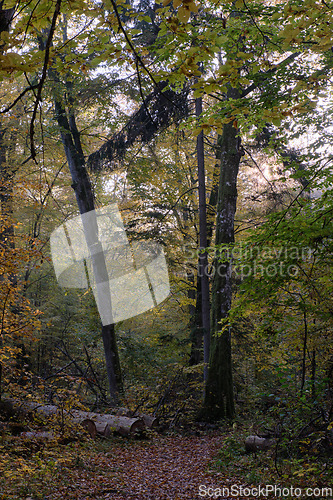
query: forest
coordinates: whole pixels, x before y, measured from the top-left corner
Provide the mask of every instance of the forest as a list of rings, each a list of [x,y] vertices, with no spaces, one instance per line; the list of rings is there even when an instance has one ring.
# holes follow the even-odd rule
[[[327,0],[0,0],[0,500],[104,499],[165,500],[272,498],[332,498],[333,426],[333,124],[333,41],[333,2]]]

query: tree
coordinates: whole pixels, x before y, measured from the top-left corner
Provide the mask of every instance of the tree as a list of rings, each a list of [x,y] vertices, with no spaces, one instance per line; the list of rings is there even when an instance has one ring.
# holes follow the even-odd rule
[[[191,10],[196,11],[197,7],[190,3],[184,15],[184,5],[180,3],[178,14],[168,17],[159,35],[167,48],[164,52],[166,59],[173,47],[177,46],[177,69],[172,61],[169,65],[180,82],[191,78],[195,97],[207,94],[216,99],[218,103],[204,114],[200,126],[206,131],[214,128],[221,133],[220,141],[222,153],[219,190],[218,213],[216,221],[216,243],[229,246],[234,242],[234,219],[236,208],[236,187],[239,164],[243,151],[240,145],[240,135],[246,137],[261,130],[268,122],[278,126],[293,113],[301,115],[314,106],[304,88],[310,89],[313,82],[319,83],[319,74],[323,77],[329,66],[325,64],[325,71],[313,74],[309,58],[301,70],[298,60],[301,54],[306,54],[307,39],[310,35],[309,23],[304,22],[304,8],[298,5],[286,9],[281,16],[281,5],[261,4],[240,1],[223,6],[223,14],[215,15],[216,5],[205,7],[211,14],[209,20],[210,31],[201,31],[208,21],[204,10],[193,17],[193,21],[186,26]],[[230,349],[230,333],[227,320],[221,336],[221,320],[228,318],[233,290],[230,263],[224,260],[222,247],[221,255],[216,257],[215,266],[216,272],[212,293],[212,344],[210,369],[213,376],[207,378],[205,412],[213,419],[233,416],[232,375]],[[220,66],[214,76],[198,75],[198,64],[212,57],[214,51],[220,51]],[[301,22],[292,24],[289,18],[291,12],[297,12]],[[225,358],[217,354],[216,347],[220,342]],[[294,95],[284,90],[291,87],[295,89]],[[327,11],[327,6],[321,6],[317,12]],[[292,54],[284,57],[285,50],[291,50]],[[305,32],[299,35],[298,29],[302,30],[306,26]],[[326,37],[325,42],[320,44],[327,50]],[[287,33],[289,29],[297,35]],[[227,405],[223,404],[223,398],[227,400]],[[169,29],[171,38],[166,37]],[[258,52],[254,47],[261,47]],[[298,79],[305,83],[297,83]]]

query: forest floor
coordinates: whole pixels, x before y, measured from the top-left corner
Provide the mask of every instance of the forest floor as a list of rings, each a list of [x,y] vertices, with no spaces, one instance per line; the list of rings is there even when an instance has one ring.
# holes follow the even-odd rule
[[[152,435],[149,439],[136,441],[118,438],[99,442],[74,443],[64,446],[47,446],[29,456],[17,447],[18,458],[10,461],[2,472],[8,481],[0,481],[1,487],[0,499],[31,500],[65,500],[69,499],[84,500],[192,500],[203,498],[204,487],[220,488],[229,486],[230,479],[222,477],[217,471],[210,470],[210,466],[217,457],[225,437],[216,432],[199,436],[184,437],[179,435],[169,436]],[[223,497],[213,495],[215,499]]]
[[[244,439],[247,430],[226,428],[200,432],[190,436],[177,433],[162,435],[151,432],[143,439],[114,437],[94,440],[84,437],[63,445],[57,440],[46,442],[3,435],[0,441],[0,500],[200,500],[204,498],[218,500],[241,500],[261,497],[270,499],[283,497],[287,500],[298,498],[330,498],[325,489],[332,484],[331,479],[329,460],[323,463],[319,460],[317,468],[313,457],[298,458],[295,465],[289,459],[278,462],[281,473],[277,474],[273,451],[247,455],[244,450]],[[287,493],[279,494],[251,493],[266,484],[286,487]],[[308,487],[324,489],[324,495],[305,495]],[[290,485],[297,485],[303,493],[295,495],[290,490]]]
[[[109,475],[96,484],[96,477],[90,482],[84,473],[79,475],[78,481],[87,481],[87,498],[121,500],[189,500],[199,498],[199,485],[212,485],[212,474],[209,470],[209,464],[216,456],[222,444],[222,436],[211,436],[205,435],[200,437],[158,437],[146,443],[133,443],[129,446],[118,446],[108,452],[98,454],[94,459],[90,459],[90,466],[104,468],[109,471]],[[67,498],[77,498],[71,495]],[[93,488],[96,492],[91,494]],[[81,491],[83,495],[83,489],[81,485]]]

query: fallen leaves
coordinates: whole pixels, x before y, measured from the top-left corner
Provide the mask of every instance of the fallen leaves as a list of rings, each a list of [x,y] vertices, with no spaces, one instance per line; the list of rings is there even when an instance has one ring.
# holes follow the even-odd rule
[[[174,436],[170,437],[154,436],[148,441],[140,441],[108,440],[101,443],[96,442],[76,443],[69,446],[58,446],[48,450],[38,456],[39,467],[37,471],[36,456],[24,461],[26,473],[24,480],[20,476],[20,484],[8,480],[9,467],[7,471],[7,490],[0,498],[4,500],[8,500],[28,497],[32,500],[73,500],[188,500],[199,499],[199,486],[203,484],[217,487],[222,479],[209,470],[209,464],[217,455],[223,443],[223,436],[214,434],[191,437]],[[20,492],[14,493],[14,488],[20,486]],[[32,471],[29,475],[28,465]]]

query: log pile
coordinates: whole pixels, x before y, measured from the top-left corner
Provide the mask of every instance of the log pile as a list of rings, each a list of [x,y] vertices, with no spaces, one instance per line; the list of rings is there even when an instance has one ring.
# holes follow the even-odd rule
[[[133,416],[129,410],[125,409],[121,409],[115,414],[105,414],[76,410],[67,411],[59,409],[56,405],[44,405],[33,402],[22,402],[8,399],[0,402],[0,412],[10,418],[38,414],[45,417],[55,416],[59,416],[59,420],[64,418],[73,425],[84,428],[92,438],[99,436],[107,438],[113,434],[117,434],[123,436],[132,436],[144,433],[146,428],[157,430],[158,422],[155,417],[148,415]],[[35,433],[26,432],[21,435],[27,438],[30,437]],[[45,435],[47,434],[49,439],[50,432],[46,432]]]

